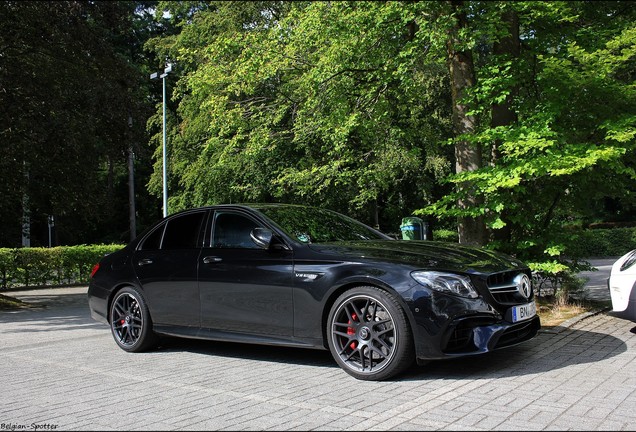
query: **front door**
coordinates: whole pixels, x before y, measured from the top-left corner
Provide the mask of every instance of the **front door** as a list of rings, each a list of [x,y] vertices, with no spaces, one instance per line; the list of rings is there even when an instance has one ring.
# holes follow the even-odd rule
[[[289,337],[293,336],[293,315],[292,286],[293,254],[288,250],[265,250],[258,247],[250,238],[251,229],[262,225],[246,214],[236,211],[216,211],[213,219],[210,240],[207,247],[203,249],[199,259],[199,284],[201,296],[201,326],[216,330],[253,334],[276,335]]]

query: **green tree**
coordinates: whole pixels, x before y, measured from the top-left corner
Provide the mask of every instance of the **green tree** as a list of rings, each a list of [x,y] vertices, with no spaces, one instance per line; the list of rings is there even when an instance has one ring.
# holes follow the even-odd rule
[[[483,31],[475,33],[475,52],[479,54],[476,85],[466,100],[477,120],[478,129],[465,137],[491,154],[491,163],[471,172],[462,172],[448,179],[455,184],[470,183],[484,204],[472,210],[485,215],[489,227],[494,233],[507,228],[506,236],[495,236],[491,247],[554,264],[553,269],[562,269],[567,252],[567,233],[561,228],[585,214],[594,202],[608,196],[623,196],[634,187],[634,122],[635,104],[633,83],[634,59],[634,12],[621,2],[556,2],[552,3],[518,2],[475,2],[471,7],[475,12],[469,26]],[[494,51],[492,43],[512,34],[517,25],[505,16],[519,18],[521,49],[519,53]],[[465,191],[458,189],[424,211],[446,215],[463,213],[453,203],[465,197]],[[504,103],[508,118],[502,122],[495,107]]]
[[[1,192],[0,215],[3,225],[0,244],[15,246],[20,244],[23,213],[30,214],[32,245],[47,245],[46,225],[47,215],[55,215],[59,243],[74,243],[125,239],[128,205],[125,187],[127,154],[130,143],[146,141],[143,119],[147,118],[145,74],[139,66],[143,41],[148,28],[137,24],[145,20],[143,12],[150,2],[100,2],[78,1],[49,2],[29,1],[8,1],[0,3],[0,114],[0,186]],[[133,127],[129,128],[129,117],[133,119]],[[145,157],[140,148],[137,157]]]
[[[179,101],[178,128],[173,124],[171,170],[180,183],[178,192],[172,193],[171,208],[227,201],[264,200],[291,200],[323,205],[351,212],[374,224],[381,224],[381,213],[396,215],[387,225],[399,226],[395,219],[407,207],[414,209],[430,201],[437,191],[435,179],[449,171],[448,151],[436,145],[450,130],[447,81],[443,65],[423,61],[413,22],[417,7],[397,3],[355,2],[256,2],[214,2],[204,9],[198,5],[195,14],[175,14],[189,17],[180,34],[169,39],[170,54],[182,67],[182,75],[173,97]]]
[[[568,251],[563,226],[592,215],[590,201],[619,200],[624,209],[635,208],[624,191],[634,189],[634,10],[626,2],[502,2],[478,1],[418,2],[262,2],[163,2],[158,7],[170,11],[171,32],[148,43],[158,57],[176,61],[178,71],[171,94],[170,137],[171,209],[221,202],[280,200],[318,204],[341,210],[390,230],[415,209],[444,221],[459,220],[461,241],[482,244],[561,269]],[[156,164],[150,187],[156,195],[160,191],[160,165]],[[158,132],[159,112],[149,123]],[[159,149],[159,134],[152,143]]]

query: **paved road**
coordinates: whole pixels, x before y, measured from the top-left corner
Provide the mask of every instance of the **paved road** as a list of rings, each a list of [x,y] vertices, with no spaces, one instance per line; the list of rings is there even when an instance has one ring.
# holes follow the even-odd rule
[[[579,273],[579,276],[586,280],[585,289],[585,297],[589,299],[600,300],[609,300],[610,298],[607,282],[613,263],[620,257],[611,257],[613,258],[591,259],[587,261],[597,270],[593,271],[586,271]]]
[[[327,352],[197,341],[170,341],[154,352],[130,355],[117,348],[107,326],[90,320],[84,288],[63,289],[13,292],[12,295],[46,307],[0,313],[0,390],[4,400],[0,405],[0,430],[463,430],[636,430],[636,326],[602,312],[569,322],[565,328],[541,332],[534,340],[513,348],[473,358],[439,362],[413,368],[397,380],[386,382],[360,382],[340,370]]]

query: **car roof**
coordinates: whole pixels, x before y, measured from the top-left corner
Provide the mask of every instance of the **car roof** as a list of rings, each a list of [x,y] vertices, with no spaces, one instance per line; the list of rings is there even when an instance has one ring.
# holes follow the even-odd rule
[[[192,211],[201,210],[210,210],[227,208],[240,209],[249,209],[258,210],[263,208],[278,207],[312,208],[321,209],[323,208],[314,206],[298,204],[282,203],[238,203],[234,204],[226,203],[218,204],[190,208],[168,215],[170,217],[175,215]],[[325,208],[324,210],[333,211]]]

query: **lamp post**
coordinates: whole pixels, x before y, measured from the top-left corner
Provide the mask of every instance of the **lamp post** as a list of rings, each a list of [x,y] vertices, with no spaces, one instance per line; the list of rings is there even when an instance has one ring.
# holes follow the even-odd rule
[[[167,155],[166,132],[166,77],[172,70],[172,64],[168,63],[164,70],[163,74],[158,76],[158,73],[154,73],[150,75],[150,79],[162,78],[163,84],[163,216],[166,217],[168,213],[168,207],[167,202],[168,198],[167,185]]]
[[[128,178],[129,200],[129,237],[131,242],[136,236],[136,218],[135,197],[134,174],[134,152],[132,128],[133,124],[133,118],[131,114],[129,114],[128,119],[129,132],[128,137],[129,137],[128,160]]]

